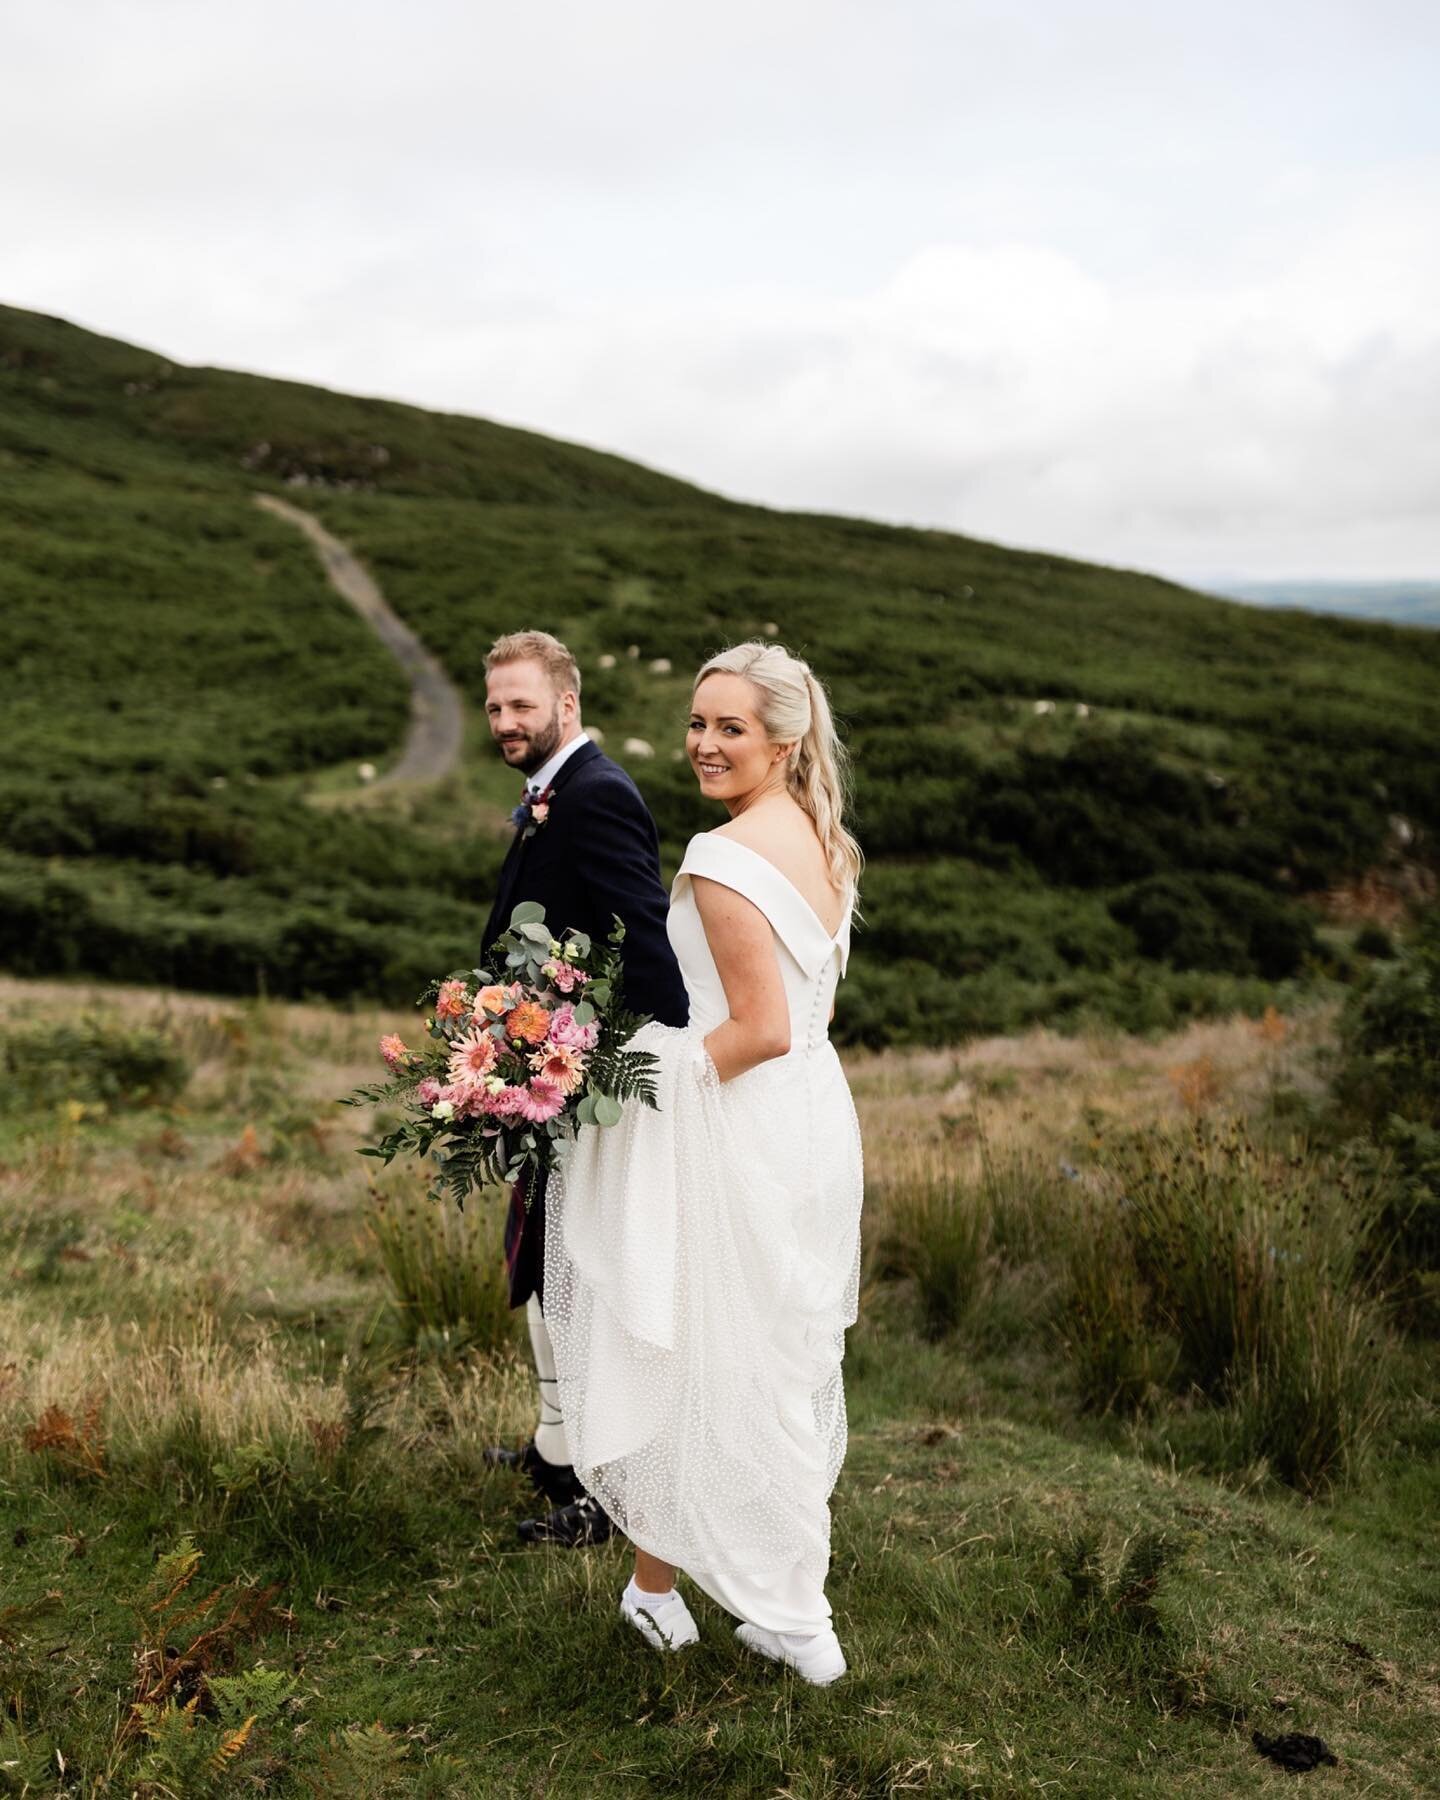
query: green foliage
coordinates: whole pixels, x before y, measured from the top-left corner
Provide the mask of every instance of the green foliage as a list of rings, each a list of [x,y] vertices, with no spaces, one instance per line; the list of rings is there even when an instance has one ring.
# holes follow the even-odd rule
[[[1250,881],[1231,875],[1187,876],[1160,873],[1128,886],[1108,902],[1112,916],[1131,930],[1142,955],[1180,969],[1201,969],[1277,980],[1296,973],[1316,944],[1314,922]]]
[[[53,1744],[45,1737],[26,1735],[13,1720],[0,1711],[0,1796],[15,1796],[17,1800],[39,1800],[40,1795],[55,1792],[53,1784],[56,1768]]]
[[[470,961],[504,847],[510,776],[482,751],[443,798],[404,801],[372,821],[305,807],[299,790],[393,749],[407,716],[402,675],[326,582],[307,545],[251,504],[255,490],[292,491],[367,558],[395,607],[475,701],[493,636],[530,620],[561,632],[581,659],[587,722],[661,750],[635,767],[672,867],[690,833],[715,824],[687,768],[664,755],[682,731],[688,671],[722,643],[770,631],[812,658],[828,679],[857,764],[857,824],[868,855],[866,919],[835,1026],[842,1042],[940,1041],[1047,1019],[1069,1030],[1099,1019],[1142,1030],[1273,999],[1268,983],[1323,978],[1305,896],[1388,859],[1397,813],[1423,861],[1439,828],[1440,635],[1225,603],[1149,577],[939,534],[737,505],[612,457],[489,424],[214,370],[190,369],[37,315],[0,308],[0,656],[13,674],[0,802],[0,963],[29,973],[86,972],[224,991],[405,998],[437,969]]]
[[[63,1018],[52,1024],[38,1022],[10,1031],[0,1042],[0,1064],[6,1077],[0,1105],[51,1105],[68,1099],[120,1108],[176,1100],[187,1084],[191,1072],[181,1047],[167,1030],[127,1026],[93,1015],[73,1022]]]
[[[258,1666],[234,1676],[208,1676],[204,1688],[211,1707],[208,1714],[200,1712],[198,1696],[181,1704],[171,1700],[144,1721],[146,1746],[133,1771],[143,1793],[157,1800],[209,1800],[210,1796],[240,1791],[253,1786],[252,1769],[266,1736],[265,1728],[278,1717],[297,1687],[295,1676]]]
[[[1108,1567],[1104,1556],[1103,1531],[1092,1523],[1073,1532],[1059,1546],[1059,1567],[1069,1586],[1069,1626],[1078,1643],[1088,1646],[1100,1638],[1161,1635],[1164,1624],[1155,1602],[1163,1572],[1177,1560],[1177,1548],[1163,1531],[1141,1530],[1126,1545],[1116,1565]]]
[[[448,1800],[468,1789],[466,1765],[459,1759],[442,1753],[419,1761],[414,1757],[413,1746],[377,1720],[367,1726],[348,1726],[330,1737],[320,1764],[320,1778],[313,1791],[327,1795],[346,1796],[346,1800],[399,1800],[399,1796]]]
[[[1440,907],[1430,906],[1410,944],[1377,966],[1349,999],[1341,1017],[1341,1055],[1333,1088],[1342,1123],[1363,1133],[1363,1152],[1383,1187],[1385,1202],[1375,1221],[1372,1243],[1376,1263],[1397,1286],[1397,1304],[1418,1322],[1440,1327]]]
[[[1068,1290],[1059,1335],[1084,1402],[1095,1410],[1139,1411],[1157,1401],[1171,1386],[1179,1350],[1156,1316],[1149,1290],[1141,1275],[1119,1212],[1109,1205],[1088,1207],[1068,1255]]]

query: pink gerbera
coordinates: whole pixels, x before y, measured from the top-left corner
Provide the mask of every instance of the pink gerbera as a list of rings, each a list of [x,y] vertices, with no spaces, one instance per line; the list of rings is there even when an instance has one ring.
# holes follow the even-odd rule
[[[578,1050],[565,1045],[550,1042],[530,1056],[530,1065],[540,1077],[555,1084],[565,1096],[571,1094],[582,1084],[584,1067],[582,1058]]]
[[[467,1079],[477,1082],[490,1072],[496,1059],[496,1044],[487,1031],[473,1030],[456,1040],[450,1056],[447,1071],[452,1081]]]
[[[534,1123],[544,1123],[558,1115],[565,1107],[565,1094],[556,1082],[537,1075],[521,1093],[520,1111],[525,1118]]]
[[[459,978],[442,983],[436,1000],[435,1013],[437,1020],[442,1020],[463,1017],[469,1008],[466,984]]]
[[[409,1053],[403,1041],[398,1034],[391,1033],[381,1037],[379,1045],[381,1054],[388,1066],[393,1070],[398,1069]]]

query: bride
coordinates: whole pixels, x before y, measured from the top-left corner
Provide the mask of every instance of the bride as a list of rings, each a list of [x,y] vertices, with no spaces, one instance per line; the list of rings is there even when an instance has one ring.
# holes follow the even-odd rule
[[[724,804],[730,821],[691,840],[673,888],[668,930],[689,992],[689,1027],[645,1026],[632,1043],[658,1055],[658,1111],[632,1103],[614,1128],[581,1132],[552,1183],[543,1308],[556,1354],[560,1395],[578,1477],[635,1544],[635,1571],[621,1598],[621,1613],[654,1646],[672,1650],[697,1640],[698,1628],[674,1584],[677,1569],[740,1620],[740,1643],[822,1685],[846,1671],[824,1589],[831,1539],[828,1503],[847,1445],[841,1366],[845,1328],[856,1319],[862,1174],[859,1130],[846,1079],[827,1034],[836,986],[845,968],[861,853],[843,824],[843,757],[824,690],[807,665],[775,644],[746,643],[721,653],[698,673],[686,745],[703,794]]]

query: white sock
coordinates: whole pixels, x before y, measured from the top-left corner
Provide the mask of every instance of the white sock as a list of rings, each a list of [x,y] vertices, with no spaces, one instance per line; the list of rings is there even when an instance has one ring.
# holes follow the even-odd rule
[[[662,1592],[651,1592],[640,1587],[633,1572],[628,1585],[628,1590],[632,1597],[640,1602],[662,1600],[668,1599],[676,1596],[677,1590],[673,1585]]]
[[[541,1458],[550,1464],[569,1465],[572,1460],[560,1407],[554,1354],[538,1298],[532,1294],[527,1302],[526,1317],[538,1379],[540,1416],[534,1434],[536,1449]]]

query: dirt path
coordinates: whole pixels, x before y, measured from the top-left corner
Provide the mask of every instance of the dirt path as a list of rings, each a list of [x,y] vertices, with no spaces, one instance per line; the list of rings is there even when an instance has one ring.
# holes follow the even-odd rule
[[[411,688],[411,723],[398,760],[371,785],[372,789],[390,785],[428,783],[443,779],[457,768],[464,739],[464,709],[461,695],[436,658],[390,607],[373,578],[352,551],[311,514],[273,495],[256,495],[255,505],[301,530],[314,547],[334,588],[378,635],[409,677]]]

